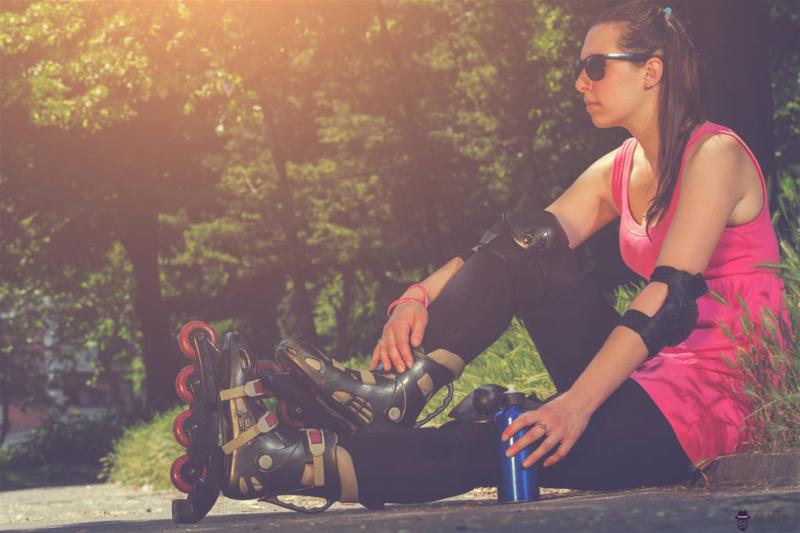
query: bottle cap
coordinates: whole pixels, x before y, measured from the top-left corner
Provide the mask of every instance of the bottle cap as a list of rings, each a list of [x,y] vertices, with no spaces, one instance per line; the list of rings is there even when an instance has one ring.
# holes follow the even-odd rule
[[[503,393],[502,402],[502,407],[520,406],[524,405],[525,397],[524,393],[515,391],[512,385],[507,391]]]

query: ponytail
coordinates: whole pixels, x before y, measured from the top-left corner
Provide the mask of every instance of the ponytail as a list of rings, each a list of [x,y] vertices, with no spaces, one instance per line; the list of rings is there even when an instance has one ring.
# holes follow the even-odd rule
[[[625,27],[617,45],[625,52],[663,55],[664,68],[659,95],[659,143],[658,166],[659,178],[657,192],[646,214],[646,231],[649,238],[649,228],[652,222],[661,219],[667,211],[676,186],[683,154],[692,131],[704,121],[700,100],[697,58],[693,45],[683,25],[672,12],[671,8],[662,8],[649,1],[636,1],[611,8],[604,12],[593,22],[592,26],[602,23],[615,22],[625,23]]]

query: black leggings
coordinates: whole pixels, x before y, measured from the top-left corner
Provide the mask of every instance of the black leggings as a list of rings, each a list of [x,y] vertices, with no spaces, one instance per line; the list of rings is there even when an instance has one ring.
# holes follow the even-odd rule
[[[619,322],[620,316],[603,296],[595,280],[584,272],[574,251],[549,260],[543,273],[539,266],[525,267],[511,266],[489,251],[481,249],[454,275],[429,308],[429,322],[423,344],[426,351],[444,347],[469,361],[484,351],[505,331],[515,313],[523,321],[558,391],[563,393],[577,379]],[[452,421],[438,428],[405,429],[340,436],[340,444],[352,454],[362,502],[367,504],[425,502],[460,494],[476,487],[496,485],[497,443],[493,425]],[[691,463],[677,440],[674,431],[647,393],[633,379],[627,378],[593,414],[585,430],[567,456],[541,472],[541,486],[584,489],[610,489],[678,483],[693,478]]]

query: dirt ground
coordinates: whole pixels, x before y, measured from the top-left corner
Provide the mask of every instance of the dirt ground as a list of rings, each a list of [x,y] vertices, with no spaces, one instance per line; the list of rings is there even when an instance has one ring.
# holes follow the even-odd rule
[[[543,489],[541,501],[511,505],[496,504],[494,491],[479,490],[451,499],[421,505],[388,505],[384,511],[369,511],[357,504],[338,504],[320,515],[303,515],[258,502],[221,499],[208,516],[198,524],[179,527],[170,521],[171,499],[180,496],[178,492],[137,490],[109,484],[98,484],[0,492],[0,530],[101,532],[112,531],[226,531],[233,528],[246,531],[307,531],[317,533],[340,531],[360,531],[405,533],[478,530],[483,531],[585,531],[599,532],[635,531],[699,531],[709,533],[737,531],[735,516],[742,509],[750,514],[749,531],[800,531],[800,484],[791,487],[712,490],[680,486],[605,492]]]

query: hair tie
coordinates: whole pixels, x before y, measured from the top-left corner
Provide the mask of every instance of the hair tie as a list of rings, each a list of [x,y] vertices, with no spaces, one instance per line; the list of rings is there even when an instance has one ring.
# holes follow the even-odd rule
[[[671,15],[672,11],[672,8],[670,7],[665,7],[663,10],[664,16]]]

